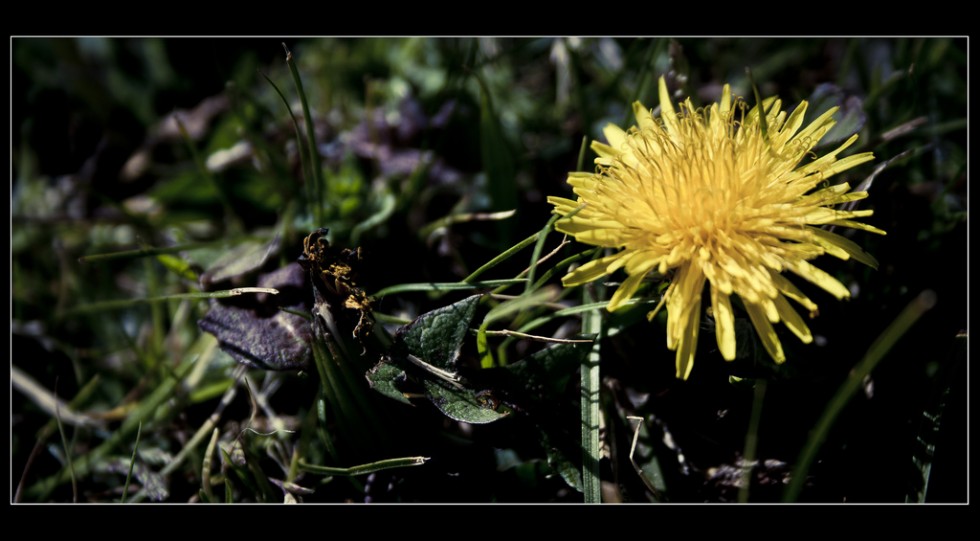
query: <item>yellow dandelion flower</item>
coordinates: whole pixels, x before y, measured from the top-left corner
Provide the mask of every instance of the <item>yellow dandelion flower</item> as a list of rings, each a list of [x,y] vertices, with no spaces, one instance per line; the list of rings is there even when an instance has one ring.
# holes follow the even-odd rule
[[[611,312],[621,307],[635,294],[644,278],[652,273],[672,277],[664,298],[668,312],[667,347],[676,352],[677,378],[687,379],[693,366],[699,328],[702,294],[707,280],[719,351],[727,361],[736,358],[736,343],[732,294],[738,295],[767,352],[778,364],[786,360],[773,324],[781,322],[804,343],[812,342],[812,334],[787,297],[816,315],[817,306],[782,274],[786,269],[843,300],[850,291],[834,277],[808,263],[824,253],[846,260],[852,258],[876,268],[877,262],[853,242],[820,226],[835,225],[884,234],[882,230],[854,220],[872,215],[872,210],[836,210],[834,205],[866,198],[868,192],[851,192],[848,183],[828,185],[828,177],[873,159],[870,151],[838,159],[838,155],[858,139],[856,133],[833,151],[814,159],[811,151],[835,123],[833,108],[801,129],[807,105],[805,100],[788,116],[775,96],[762,101],[766,122],[761,121],[759,105],[746,112],[742,101],[733,100],[727,84],[719,102],[697,111],[688,98],[676,112],[662,77],[659,84],[661,114],[657,119],[639,101],[633,105],[638,124],[627,131],[610,124],[603,131],[608,143],[593,142],[592,148],[598,153],[596,173],[569,173],[568,181],[578,199],[547,198],[562,217],[581,207],[580,211],[555,223],[557,230],[575,237],[579,242],[619,250],[577,268],[562,278],[565,286],[581,285],[624,268],[628,277],[620,284],[607,306]]]

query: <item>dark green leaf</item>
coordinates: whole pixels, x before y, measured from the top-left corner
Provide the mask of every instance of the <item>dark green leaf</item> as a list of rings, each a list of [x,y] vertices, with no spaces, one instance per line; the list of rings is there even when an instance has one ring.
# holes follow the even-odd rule
[[[581,492],[583,488],[581,466],[572,457],[580,457],[581,448],[575,423],[569,427],[554,415],[567,403],[567,389],[592,346],[589,342],[557,345],[540,351],[518,362],[499,369],[505,376],[503,383],[506,388],[503,394],[509,399],[513,399],[534,420],[539,436],[539,443],[545,452],[549,466],[563,478],[569,486]]]
[[[496,421],[508,415],[509,411],[497,411],[494,407],[498,404],[492,400],[482,399],[479,394],[469,389],[455,387],[450,383],[440,380],[426,380],[424,384],[429,398],[444,414],[455,420],[475,424],[484,424]]]
[[[556,397],[562,393],[586,356],[592,345],[588,343],[575,343],[573,344],[562,344],[542,350],[522,360],[507,366],[503,370],[509,372],[513,382],[519,382],[525,392],[539,400],[545,401]]]
[[[366,377],[372,389],[388,397],[407,404],[411,403],[399,389],[398,385],[405,380],[406,376],[405,372],[395,364],[385,361],[381,361],[366,373]]]
[[[570,460],[567,454],[561,450],[561,446],[553,444],[546,431],[540,431],[540,443],[545,452],[549,466],[562,477],[569,486],[580,492],[584,492],[584,485],[582,481],[582,474],[581,467]]]
[[[454,371],[462,344],[474,315],[480,295],[473,295],[451,305],[422,314],[415,321],[399,330],[395,340],[404,344],[410,354],[441,370]]]

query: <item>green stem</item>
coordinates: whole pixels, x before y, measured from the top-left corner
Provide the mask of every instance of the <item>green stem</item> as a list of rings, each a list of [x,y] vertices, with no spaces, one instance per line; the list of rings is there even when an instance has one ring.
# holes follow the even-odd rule
[[[756,453],[758,438],[758,434],[767,382],[761,379],[756,381],[752,409],[744,445],[742,461],[742,483],[739,490],[738,497],[739,503],[748,503],[753,463],[756,459]]]

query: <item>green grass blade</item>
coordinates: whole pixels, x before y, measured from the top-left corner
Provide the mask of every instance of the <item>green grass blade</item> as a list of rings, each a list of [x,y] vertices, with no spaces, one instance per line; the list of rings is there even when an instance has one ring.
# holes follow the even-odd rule
[[[141,434],[142,422],[140,422],[137,428],[136,440],[134,446],[134,448],[130,463],[126,480],[123,489],[122,495],[120,499],[120,503],[125,503],[135,464],[138,451]]]
[[[517,207],[519,191],[515,182],[516,172],[516,165],[509,143],[504,135],[499,116],[495,110],[489,87],[479,70],[473,70],[473,74],[480,88],[480,146],[483,169],[486,173],[488,190],[492,204],[493,210],[513,209]],[[502,231],[507,231],[513,227],[503,223]]]
[[[537,240],[539,233],[535,233],[509,248],[486,263],[474,271],[468,276],[461,281],[466,282],[473,282],[477,277],[506,260],[533,243]]]
[[[73,503],[78,503],[78,492],[77,481],[74,466],[74,461],[71,454],[70,445],[66,437],[63,425],[61,421],[59,409],[56,403],[55,418],[61,438],[71,482],[72,486],[73,499]]]
[[[577,161],[576,171],[582,171],[584,167],[585,158],[588,146],[588,136],[583,136],[578,156]]]
[[[363,233],[386,222],[392,215],[396,209],[397,199],[394,194],[386,190],[380,196],[380,204],[378,210],[369,217],[355,225],[351,230],[350,236],[352,245],[358,245],[360,242],[360,238]]]
[[[847,379],[830,401],[807,441],[793,470],[790,483],[784,495],[784,502],[792,502],[796,501],[802,489],[808,471],[831,428],[838,417],[843,411],[851,398],[861,387],[864,379],[917,320],[936,304],[936,296],[933,291],[927,289],[914,298],[899,315],[874,342],[860,362],[850,373]]]
[[[293,113],[288,100],[283,93],[273,81],[263,73],[262,75],[273,88],[276,92],[285,106],[288,112],[296,133],[297,151],[300,158],[300,163],[304,176],[308,180],[305,184],[307,192],[307,197],[309,201],[314,201],[312,175],[310,172],[310,163],[311,158],[307,155],[308,150],[307,146],[303,144],[303,137],[297,119]]]
[[[254,293],[279,294],[278,290],[272,288],[250,287],[244,287],[210,292],[197,292],[177,294],[131,299],[123,299],[80,305],[65,312],[65,316],[76,315],[126,308],[142,303],[158,303],[172,300],[193,299],[209,299],[224,298]]]
[[[87,475],[93,464],[119,445],[139,426],[143,419],[153,417],[160,412],[161,408],[166,408],[165,403],[171,399],[177,389],[178,385],[194,366],[194,362],[184,362],[176,371],[173,378],[168,379],[160,385],[141,403],[130,413],[122,424],[107,440],[84,456],[73,462],[76,475],[83,476]],[[69,480],[67,469],[38,482],[27,490],[26,494],[40,501],[44,501],[56,487]]]
[[[578,314],[588,312],[595,310],[604,309],[608,306],[608,301],[603,301],[599,302],[586,303],[581,305],[556,311],[554,315],[558,317]],[[630,301],[625,302],[624,306],[655,304],[659,301],[648,299],[630,299]]]
[[[143,248],[83,256],[78,258],[79,263],[89,263],[121,259],[135,258],[168,254],[211,247],[218,245],[226,241],[192,243],[167,247],[153,247]]]
[[[422,227],[419,231],[419,237],[425,239],[431,235],[436,231],[454,224],[471,222],[476,221],[490,221],[507,219],[513,216],[517,210],[508,210],[505,211],[486,213],[475,212],[471,213],[461,213],[451,214],[428,224]]]
[[[487,330],[490,323],[516,313],[529,310],[535,307],[553,300],[555,291],[545,290],[540,291],[520,296],[497,305],[487,313],[477,332],[477,345],[478,353],[481,357],[481,364],[483,368],[491,368],[494,364],[494,359],[488,347]]]
[[[225,392],[215,410],[173,458],[161,471],[161,475],[168,475],[173,472],[180,466],[207,435],[217,424],[224,410],[234,399],[237,393],[239,380],[245,372],[245,366],[237,366],[232,375],[232,383]],[[208,358],[202,358],[199,362],[207,362]],[[211,348],[210,352],[215,351]]]
[[[332,344],[326,342],[330,339],[325,332],[317,331],[311,345],[315,365],[321,381],[321,394],[326,398],[333,421],[336,426],[337,437],[349,444],[344,448],[348,453],[353,449],[360,451],[373,447],[366,431],[370,430],[343,381],[338,364],[338,359],[340,355]],[[315,330],[320,325],[314,324]]]
[[[295,84],[302,106],[308,141],[308,145],[313,185],[313,214],[317,224],[323,224],[323,203],[322,199],[325,188],[317,149],[313,119],[300,75],[294,61],[292,54],[283,42],[286,53],[286,61]]]
[[[369,296],[375,298],[379,298],[389,295],[399,293],[425,291],[442,292],[478,289],[488,289],[504,285],[511,285],[523,283],[526,279],[499,279],[474,282],[437,282],[400,284],[384,288]]]
[[[583,259],[594,256],[601,248],[596,248],[589,249],[569,257],[557,263],[550,269],[543,274],[534,285],[535,289],[539,288],[561,270],[570,266],[571,264]]]
[[[530,293],[533,289],[537,265],[539,259],[549,232],[551,231],[556,221],[562,217],[558,215],[554,215],[549,219],[544,227],[539,231],[535,245],[532,253],[531,262],[528,270],[527,279],[525,286],[525,293]]]
[[[16,503],[20,503],[23,490],[24,484],[33,461],[47,440],[54,432],[57,428],[58,421],[53,417],[49,422],[44,425],[37,433],[36,438],[36,442],[22,473],[20,480],[17,486],[13,501]],[[77,395],[68,403],[68,407],[71,411],[75,411],[87,401],[98,387],[101,381],[100,377],[97,373],[93,378],[86,383],[79,391]],[[14,376],[16,367],[12,367],[12,379]]]
[[[759,117],[760,129],[764,140],[768,142],[769,141],[768,132],[768,121],[766,111],[762,100],[759,93],[758,88],[755,82],[750,68],[746,68],[746,74],[751,85],[755,101],[759,111]]]
[[[582,333],[596,336],[586,361],[581,368],[581,438],[583,458],[582,475],[584,498],[585,503],[601,503],[600,458],[599,438],[600,418],[599,400],[600,382],[600,369],[599,364],[601,356],[600,347],[602,328],[602,319],[598,307],[594,307],[591,311],[584,314],[582,320]],[[590,288],[586,287],[583,291],[583,300],[588,304],[591,299]],[[602,290],[601,284],[597,289]]]
[[[212,461],[219,434],[218,429],[214,427],[211,438],[206,449],[202,467],[202,490],[209,502],[215,501],[211,485],[211,473]]]
[[[642,68],[638,76],[638,82],[632,96],[631,104],[636,101],[643,101],[648,92],[651,81],[654,80],[653,73],[657,57],[668,44],[669,40],[662,38],[651,40],[645,56],[640,65]],[[632,108],[628,106],[625,116],[620,126],[629,125],[632,114]],[[622,79],[623,74],[628,70],[623,69],[617,77],[617,82]],[[582,171],[581,166],[578,170]]]
[[[299,469],[307,472],[325,475],[348,476],[364,475],[384,470],[423,465],[430,457],[417,456],[411,457],[396,458],[380,460],[375,462],[349,467],[333,467],[314,465],[301,460],[299,462]]]

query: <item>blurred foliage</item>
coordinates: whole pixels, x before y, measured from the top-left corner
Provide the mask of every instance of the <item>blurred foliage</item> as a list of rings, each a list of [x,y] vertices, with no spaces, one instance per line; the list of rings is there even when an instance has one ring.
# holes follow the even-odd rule
[[[576,169],[582,138],[598,139],[606,122],[629,126],[634,99],[656,108],[656,78],[665,75],[671,88],[701,104],[717,99],[724,83],[751,101],[748,67],[763,96],[779,95],[787,106],[810,99],[809,118],[839,103],[841,137],[860,131],[854,152],[872,150],[877,160],[842,176],[854,186],[869,181],[870,222],[889,234],[857,239],[881,264],[878,270],[838,260],[823,264],[853,291],[851,301],[839,304],[801,286],[821,307],[811,346],[783,339],[789,362],[775,367],[749,332],[738,360],[726,364],[706,338],[689,382],[676,381],[661,319],[646,324],[643,305],[604,315],[607,337],[602,341],[603,476],[605,501],[734,501],[748,470],[750,501],[777,501],[802,445],[826,404],[875,339],[920,292],[932,289],[938,302],[879,364],[828,437],[802,492],[802,501],[965,501],[965,399],[966,268],[967,60],[965,39],[332,38],[289,41],[310,105],[324,188],[321,201],[312,199],[302,152],[306,122],[278,39],[83,39],[19,38],[12,42],[12,480],[19,501],[119,501],[129,469],[139,422],[143,422],[128,498],[175,501],[582,501],[568,479],[567,424],[575,428],[576,385],[556,390],[555,406],[481,425],[456,422],[423,398],[404,405],[372,391],[362,373],[379,361],[385,343],[338,345],[365,353],[355,374],[336,373],[366,424],[351,423],[314,372],[236,372],[236,363],[197,323],[209,312],[209,302],[185,299],[138,303],[81,317],[70,310],[94,302],[249,286],[300,257],[305,235],[326,226],[332,245],[362,249],[357,283],[370,293],[398,284],[458,282],[546,224],[546,195],[567,195],[566,174]],[[527,289],[513,311],[496,309],[509,299],[485,294],[471,326],[525,331],[549,339],[571,339],[579,330],[574,297],[553,287],[581,248],[550,234],[542,251],[561,250],[536,270],[545,281]],[[472,294],[429,289],[374,299],[379,340],[416,318]],[[400,456],[430,456],[424,465],[357,476],[313,476],[298,463],[348,467]],[[488,336],[498,363],[540,355],[547,344],[512,336]],[[741,456],[758,377],[767,380],[754,463]],[[531,263],[529,251],[496,263],[482,279],[515,278]],[[469,336],[459,349],[460,363],[477,371],[482,353]],[[65,412],[82,413],[92,422],[65,425],[66,443],[51,421]],[[481,408],[509,407],[491,393],[471,396]],[[262,301],[231,299],[229,306],[261,312]],[[79,260],[85,256],[155,248],[156,252]],[[644,419],[630,464],[634,425],[626,416]],[[361,443],[377,452],[351,456]],[[310,312],[313,295],[296,301]],[[336,441],[339,433],[363,442]],[[313,223],[318,205],[325,223]]]

